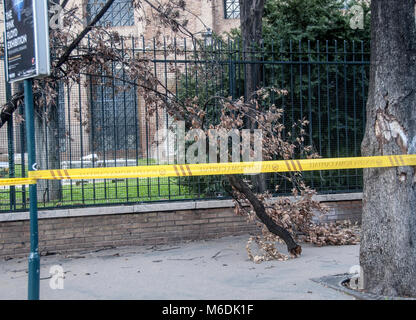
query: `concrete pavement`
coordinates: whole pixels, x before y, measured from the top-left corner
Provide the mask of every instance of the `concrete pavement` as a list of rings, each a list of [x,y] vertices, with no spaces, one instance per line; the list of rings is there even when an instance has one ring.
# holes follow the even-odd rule
[[[303,252],[300,258],[282,262],[278,261],[271,261],[255,264],[248,259],[245,247],[249,235],[154,247],[131,247],[115,248],[93,252],[81,252],[76,254],[41,257],[41,299],[199,299],[354,299],[349,296],[311,281],[310,279],[348,272],[351,266],[358,264],[359,246],[323,247],[315,247],[307,244],[303,244]],[[27,299],[27,258],[0,261],[0,299]],[[64,272],[63,289],[50,289],[51,276],[50,271],[52,266],[60,266]],[[285,247],[281,245],[281,252],[286,253]],[[59,282],[55,282],[55,287],[59,286]]]

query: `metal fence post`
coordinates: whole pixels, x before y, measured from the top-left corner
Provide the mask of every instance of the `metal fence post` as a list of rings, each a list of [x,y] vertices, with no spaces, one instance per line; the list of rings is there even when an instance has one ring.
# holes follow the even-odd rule
[[[38,250],[38,225],[37,190],[37,184],[31,184],[29,188],[30,200],[30,239],[31,249],[29,257],[28,288],[28,300],[39,300],[40,268],[40,258]],[[28,172],[36,170],[36,156],[35,141],[34,118],[34,109],[32,85],[32,79],[28,79],[24,81],[24,91],[25,113],[25,119],[27,135],[28,161]]]
[[[235,63],[231,46],[234,43],[229,40],[228,38],[228,44],[229,64],[229,80],[230,92],[230,96],[234,99],[236,98],[235,89]]]

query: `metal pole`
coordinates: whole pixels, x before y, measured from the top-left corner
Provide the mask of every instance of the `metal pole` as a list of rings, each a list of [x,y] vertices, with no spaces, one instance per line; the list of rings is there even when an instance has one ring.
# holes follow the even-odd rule
[[[31,249],[29,257],[28,288],[28,300],[39,300],[40,268],[40,258],[38,250],[38,225],[37,190],[37,185],[32,183],[29,187],[30,203],[30,239]],[[24,80],[25,112],[26,131],[28,155],[28,168],[29,172],[35,170],[36,162],[35,136],[34,123],[34,109],[32,85],[32,79]]]

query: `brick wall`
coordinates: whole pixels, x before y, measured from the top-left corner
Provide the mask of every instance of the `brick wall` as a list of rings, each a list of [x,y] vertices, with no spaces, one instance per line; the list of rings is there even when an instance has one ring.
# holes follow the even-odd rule
[[[338,221],[345,220],[349,220],[353,222],[357,222],[361,224],[362,205],[362,201],[358,200],[354,200],[350,201],[340,201],[324,203],[330,208],[328,214],[326,214],[322,220],[323,222]]]
[[[244,234],[257,231],[257,227],[253,224],[248,224],[244,217],[236,216],[231,208],[216,209],[184,210],[160,212],[87,216],[62,218],[39,219],[39,249],[42,254],[58,252],[66,252],[102,248],[109,246],[148,245],[164,244],[192,240],[216,238],[224,236]],[[14,256],[27,255],[30,247],[29,236],[29,220],[23,221],[0,222],[0,256]]]
[[[254,223],[247,223],[245,217],[235,215],[231,201],[201,201],[196,202],[140,205],[48,211],[39,211],[39,249],[42,255],[60,252],[77,252],[85,250],[94,250],[109,247],[136,245],[150,245],[165,244],[192,240],[209,239],[227,236],[254,233],[260,231]],[[27,213],[0,214],[0,257],[15,257],[27,255],[30,247],[29,236],[29,222]],[[341,220],[350,219],[354,221],[360,221],[361,215],[361,200],[326,201],[331,210],[326,220]]]

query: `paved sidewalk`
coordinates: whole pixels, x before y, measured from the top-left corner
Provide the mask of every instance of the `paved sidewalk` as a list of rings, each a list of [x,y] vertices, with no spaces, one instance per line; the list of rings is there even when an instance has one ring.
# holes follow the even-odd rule
[[[207,241],[200,241],[169,246],[145,247],[124,247],[92,252],[85,252],[69,255],[55,255],[41,258],[41,299],[202,299],[353,299],[352,297],[313,282],[309,279],[348,272],[352,265],[358,264],[359,246],[325,247],[320,248],[304,244],[302,257],[283,262],[272,261],[255,264],[248,259],[245,247],[248,236],[239,236]],[[0,261],[0,299],[27,299],[27,258]],[[49,269],[54,265],[61,265],[65,273],[64,290],[51,290]],[[282,252],[287,252],[282,245]]]

